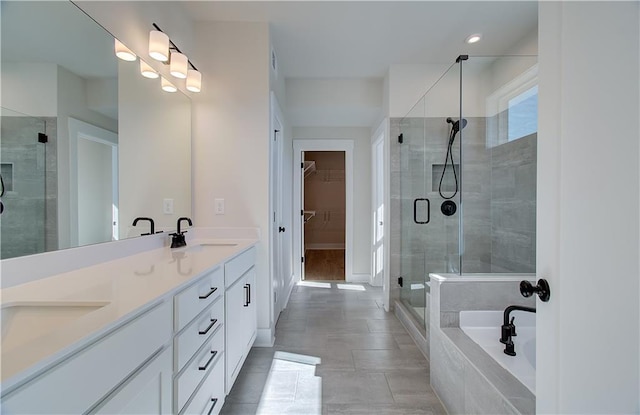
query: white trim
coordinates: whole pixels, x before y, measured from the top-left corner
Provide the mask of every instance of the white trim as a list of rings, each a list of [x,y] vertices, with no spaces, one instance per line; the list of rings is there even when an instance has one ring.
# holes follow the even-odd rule
[[[256,338],[253,347],[273,347],[275,340],[274,330],[270,329],[262,329],[258,328],[257,331]]]
[[[269,252],[269,287],[267,300],[269,304],[269,326],[274,327],[283,306],[274,303],[274,289],[276,298],[281,298],[284,285],[284,278],[277,276],[282,270],[282,253],[284,245],[282,241],[283,236],[273,230],[275,226],[282,226],[284,219],[282,215],[283,205],[282,167],[283,155],[282,139],[284,131],[282,113],[275,94],[271,90],[270,97],[270,120],[269,143],[269,181],[270,185],[269,198],[269,224],[268,228]],[[275,129],[279,130],[279,140],[272,140]],[[276,249],[275,243],[279,244],[280,249]],[[277,164],[278,171],[273,171]]]
[[[81,138],[107,145],[112,146],[113,179],[114,187],[113,198],[114,206],[119,206],[118,195],[118,135],[110,131],[70,117],[68,119],[69,143],[69,198],[70,202],[69,207],[69,229],[70,247],[78,246],[78,225],[77,221],[78,215],[78,161],[77,159],[78,139]],[[114,217],[115,225],[112,226],[116,231],[119,225],[119,217]],[[118,232],[114,231],[114,237],[118,238]]]
[[[307,244],[306,247],[306,251],[311,250],[336,250],[345,249],[345,244],[343,243],[318,243],[316,244]]]
[[[302,210],[301,201],[301,179],[300,166],[303,160],[300,154],[304,151],[345,151],[345,176],[346,210],[345,249],[345,280],[350,282],[352,277],[353,235],[354,231],[353,192],[353,183],[354,163],[353,159],[354,145],[354,141],[347,139],[340,139],[336,140],[328,139],[315,139],[309,140],[293,139],[293,195],[294,215]],[[294,274],[299,281],[302,274],[302,264],[300,260],[302,256],[301,236],[303,231],[300,220],[293,220],[294,254]]]
[[[390,273],[391,255],[390,251],[391,239],[391,226],[391,208],[390,185],[391,168],[390,155],[390,126],[389,119],[385,118],[376,129],[372,137],[372,147],[382,134],[384,142],[384,171],[383,198],[385,206],[384,219],[383,241],[384,247],[383,251],[384,261],[383,279],[382,283],[383,291],[383,301],[385,310],[389,312],[391,308],[391,280]],[[376,270],[372,269],[372,276]],[[372,172],[373,170],[373,162],[372,164]],[[374,236],[372,233],[372,241]]]
[[[368,283],[370,284],[372,276],[369,274],[352,274],[350,280],[349,278],[348,282],[363,283]]]

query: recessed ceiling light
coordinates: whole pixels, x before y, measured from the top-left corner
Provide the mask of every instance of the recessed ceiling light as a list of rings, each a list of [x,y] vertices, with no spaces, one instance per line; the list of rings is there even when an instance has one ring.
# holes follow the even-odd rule
[[[478,34],[473,34],[466,38],[465,42],[468,44],[471,44],[479,42],[481,40],[482,36],[481,34],[477,33]]]

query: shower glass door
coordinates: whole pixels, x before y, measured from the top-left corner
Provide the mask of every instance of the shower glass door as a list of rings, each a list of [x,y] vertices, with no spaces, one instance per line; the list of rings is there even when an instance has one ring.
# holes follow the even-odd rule
[[[1,197],[4,209],[0,217],[1,250],[0,255],[1,259],[46,252],[46,234],[45,230],[46,218],[46,165],[45,154],[46,144],[38,142],[39,133],[45,133],[45,122],[42,118],[33,117],[2,108],[0,136],[0,169],[4,191]]]
[[[460,169],[460,137],[459,130],[463,123],[454,124],[460,119],[460,67],[455,63],[427,92],[400,122],[400,131],[404,140],[400,145],[400,227],[401,231],[400,252],[400,272],[403,282],[400,292],[400,300],[426,330],[429,317],[429,273],[460,273],[460,256],[459,241],[462,181]]]

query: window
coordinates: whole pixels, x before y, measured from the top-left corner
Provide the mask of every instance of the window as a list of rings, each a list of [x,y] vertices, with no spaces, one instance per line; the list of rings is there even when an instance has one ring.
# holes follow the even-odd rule
[[[508,132],[507,141],[512,141],[529,135],[537,132],[538,106],[538,86],[536,85],[514,98],[510,99],[508,103],[507,118]]]

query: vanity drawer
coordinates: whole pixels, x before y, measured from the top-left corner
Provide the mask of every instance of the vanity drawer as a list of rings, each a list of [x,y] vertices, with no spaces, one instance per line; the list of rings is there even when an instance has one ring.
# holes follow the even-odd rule
[[[222,359],[224,348],[224,330],[219,330],[210,340],[208,340],[205,344],[196,354],[193,360],[186,365],[182,372],[176,379],[176,387],[177,407],[179,411],[182,408],[196,389],[198,385],[212,366],[223,361]]]
[[[225,398],[224,387],[224,357],[222,356],[208,374],[205,380],[196,393],[191,401],[180,415],[207,415],[209,414],[214,415],[219,413],[224,403]]]
[[[211,335],[223,325],[224,321],[224,300],[221,295],[212,305],[190,323],[180,334],[175,337],[174,345],[176,360],[176,373],[180,370]]]
[[[224,270],[225,286],[229,287],[248,270],[255,265],[256,254],[254,246],[225,263]]]
[[[224,290],[224,273],[222,267],[218,267],[201,278],[195,283],[179,293],[175,297],[175,332],[179,331],[183,328],[194,318],[204,310],[208,306],[214,302],[217,298],[222,297]]]

